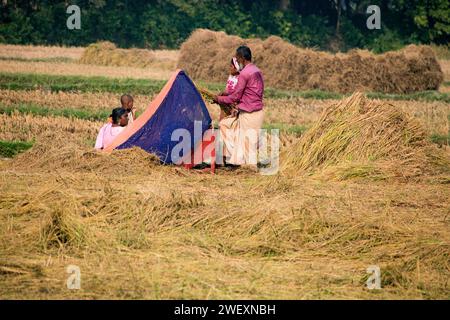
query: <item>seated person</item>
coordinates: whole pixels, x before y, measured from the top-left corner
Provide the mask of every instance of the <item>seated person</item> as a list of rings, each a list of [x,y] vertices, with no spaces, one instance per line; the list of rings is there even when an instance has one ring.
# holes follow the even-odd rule
[[[111,123],[107,123],[101,128],[96,140],[95,149],[101,150],[103,149],[113,142],[113,141],[125,128],[128,124],[128,113],[125,109],[121,108],[115,108],[112,112],[110,118],[112,119]]]

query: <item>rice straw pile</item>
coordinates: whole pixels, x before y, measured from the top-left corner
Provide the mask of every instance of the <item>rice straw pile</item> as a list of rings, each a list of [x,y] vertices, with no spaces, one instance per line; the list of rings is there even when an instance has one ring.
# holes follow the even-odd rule
[[[108,154],[94,150],[93,146],[88,145],[74,134],[67,134],[60,132],[56,134],[51,133],[42,135],[38,138],[36,144],[28,151],[16,157],[11,164],[12,168],[24,170],[38,170],[44,172],[51,172],[55,170],[68,170],[74,172],[85,172],[110,173],[129,174],[138,173],[143,174],[153,170],[155,166],[160,164],[159,158],[137,147],[124,150],[115,150],[110,154]]]
[[[215,32],[203,29],[197,29],[186,41],[181,48],[178,67],[184,69],[196,80],[219,82],[226,82],[228,64],[237,47],[244,44],[249,46],[252,50],[255,62],[264,74],[266,84],[271,87],[292,90],[319,90],[344,93],[351,93],[355,91],[368,91],[390,93],[408,93],[427,90],[437,90],[443,80],[443,73],[434,53],[430,47],[411,45],[401,50],[388,52],[380,55],[376,55],[366,50],[353,50],[345,54],[339,53],[335,55],[329,53],[300,48],[289,43],[278,37],[272,36],[265,40],[257,39],[245,39],[235,36],[230,36],[222,32]],[[199,48],[209,54],[199,54]]]
[[[368,99],[361,93],[355,93],[350,97],[326,108],[318,121],[296,144],[292,145],[290,149],[286,154],[284,168],[288,172],[305,172],[332,167],[341,177],[354,176],[370,176],[379,178],[396,177],[410,178],[428,174],[450,173],[450,163],[448,155],[430,143],[424,130],[418,121],[395,107],[382,101]]]
[[[85,50],[79,61],[80,63],[87,64],[91,64],[109,66],[147,67],[152,65],[156,59],[154,55],[151,51],[143,49],[119,49],[113,43],[105,41],[106,42],[100,42],[89,45]]]

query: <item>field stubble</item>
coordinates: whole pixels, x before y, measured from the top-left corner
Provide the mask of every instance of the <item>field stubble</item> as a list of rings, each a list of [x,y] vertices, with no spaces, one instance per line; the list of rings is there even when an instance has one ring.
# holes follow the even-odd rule
[[[0,60],[0,69],[2,72],[15,73],[30,73],[54,75],[94,76],[101,76],[113,78],[151,79],[156,80],[168,80],[174,71],[175,70],[161,69],[156,67],[143,69],[144,68],[122,67],[101,66],[81,64],[74,62],[50,62],[40,61],[36,62],[22,61]]]
[[[298,170],[274,177],[263,177],[243,170],[232,172],[220,170],[213,176],[168,166],[159,166],[154,158],[136,149],[105,156],[92,151],[92,143],[102,123],[71,118],[40,117],[15,113],[11,115],[0,114],[0,140],[37,140],[33,148],[13,159],[0,161],[0,298],[26,298],[213,299],[324,299],[331,298],[354,299],[448,299],[450,266],[449,199],[448,182],[426,178],[411,181],[354,179],[335,180],[321,175],[300,175]],[[52,108],[108,109],[117,105],[118,95],[106,93],[51,93],[44,91],[16,91],[0,90],[0,99],[3,104],[31,103]],[[318,120],[325,107],[334,101],[292,99],[268,100],[266,107],[267,122],[309,126]],[[388,101],[396,107],[415,116],[431,131],[448,132],[448,105],[441,103]],[[365,285],[367,266],[379,264],[382,274],[382,290],[368,291]],[[68,291],[66,267],[71,264],[81,267],[82,290]],[[151,97],[136,96],[137,107],[146,106]],[[217,108],[209,106],[216,118]]]
[[[444,185],[416,183],[412,184],[382,183],[335,182],[305,177],[262,177],[247,173],[223,172],[216,176],[200,174],[173,167],[160,167],[137,150],[115,153],[108,157],[94,153],[73,132],[45,136],[34,148],[12,160],[1,163],[0,182],[2,193],[0,200],[0,282],[0,296],[7,298],[151,298],[155,299],[176,298],[211,299],[294,298],[446,298],[448,293],[448,191]],[[382,269],[382,290],[371,292],[365,288],[366,268],[374,263]],[[82,290],[70,291],[64,286],[68,276],[64,269],[70,264],[79,265],[82,273]]]
[[[84,47],[70,47],[48,46],[19,45],[18,45],[0,44],[0,57],[11,58],[19,58],[31,60],[34,59],[66,58],[70,59],[77,60],[81,57],[85,49]]]

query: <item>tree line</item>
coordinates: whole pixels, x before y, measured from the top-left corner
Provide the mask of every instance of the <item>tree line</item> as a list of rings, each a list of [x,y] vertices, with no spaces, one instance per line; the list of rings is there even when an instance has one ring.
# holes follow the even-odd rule
[[[101,40],[111,41],[123,48],[135,47],[146,48],[178,48],[194,29],[201,28],[220,30],[243,37],[254,37],[265,38],[271,35],[277,35],[297,45],[335,51],[344,51],[354,48],[365,48],[378,52],[396,49],[410,43],[426,43],[447,44],[450,37],[450,2],[446,0],[317,0],[313,1],[291,0],[262,0],[258,1],[240,0],[107,0],[25,1],[1,0],[0,27],[0,42],[16,44],[33,44],[83,46]],[[69,5],[77,5],[81,10],[81,30],[69,30],[66,25],[69,14],[65,11]],[[368,30],[366,23],[370,15],[366,12],[368,5],[376,5],[380,8],[381,18],[381,29]]]

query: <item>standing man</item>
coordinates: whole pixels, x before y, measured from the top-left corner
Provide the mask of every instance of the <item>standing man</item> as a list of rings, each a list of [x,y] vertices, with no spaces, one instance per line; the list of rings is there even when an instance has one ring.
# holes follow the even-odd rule
[[[263,105],[264,85],[263,77],[261,72],[252,62],[252,54],[250,48],[246,46],[240,46],[236,52],[236,58],[240,68],[240,76],[236,87],[233,93],[227,96],[216,96],[214,99],[215,103],[232,105],[237,104],[237,115],[234,114],[221,120],[219,124],[221,137],[224,143],[224,155],[228,164],[237,165],[250,165],[256,168],[257,162],[257,154],[259,142],[259,133],[263,123],[264,117]]]

